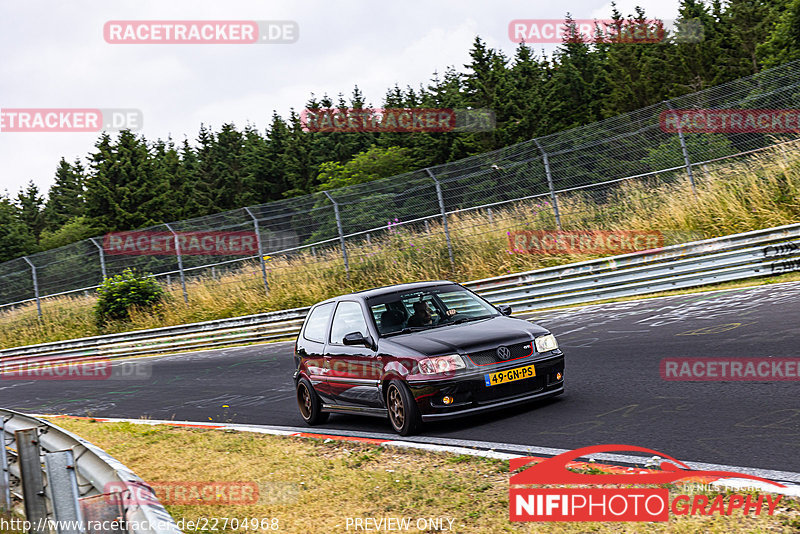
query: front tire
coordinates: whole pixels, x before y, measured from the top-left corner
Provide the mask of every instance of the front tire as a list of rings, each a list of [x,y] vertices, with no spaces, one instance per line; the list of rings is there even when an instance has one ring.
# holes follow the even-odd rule
[[[389,414],[389,419],[395,431],[404,437],[413,434],[420,426],[421,420],[418,408],[416,402],[407,386],[403,383],[395,380],[391,382],[387,390],[386,401]]]
[[[309,380],[305,378],[300,378],[297,383],[297,400],[301,415],[306,423],[312,426],[325,423],[328,419],[330,413],[322,412],[322,404],[320,399],[313,388]]]

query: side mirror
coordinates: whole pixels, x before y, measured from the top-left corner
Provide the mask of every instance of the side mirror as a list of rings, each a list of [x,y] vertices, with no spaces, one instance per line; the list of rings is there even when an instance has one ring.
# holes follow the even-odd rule
[[[347,346],[356,346],[354,345],[370,346],[371,344],[369,340],[363,336],[363,334],[359,332],[351,332],[353,333],[346,334],[343,339],[343,344]]]
[[[502,304],[496,306],[498,310],[502,315],[506,316],[510,316],[512,312],[512,310],[511,306]]]

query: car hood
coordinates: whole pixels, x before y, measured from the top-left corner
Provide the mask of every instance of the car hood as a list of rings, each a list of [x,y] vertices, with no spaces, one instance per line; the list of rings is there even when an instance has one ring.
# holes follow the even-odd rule
[[[530,341],[533,337],[549,333],[546,329],[524,320],[502,316],[456,325],[439,327],[381,339],[381,349],[393,352],[414,352],[426,356],[456,353],[464,354],[494,348],[500,345],[508,345]]]

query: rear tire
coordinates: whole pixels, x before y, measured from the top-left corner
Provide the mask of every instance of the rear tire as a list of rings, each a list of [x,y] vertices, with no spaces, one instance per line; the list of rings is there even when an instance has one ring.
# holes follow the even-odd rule
[[[400,381],[394,380],[389,385],[386,396],[386,402],[389,414],[389,419],[392,426],[396,432],[403,436],[407,436],[416,432],[421,424],[421,420],[418,408],[416,402],[407,385]]]
[[[328,419],[330,413],[322,412],[322,404],[320,399],[313,388],[309,380],[305,378],[301,378],[297,383],[297,400],[301,415],[306,423],[312,426],[325,423]]]

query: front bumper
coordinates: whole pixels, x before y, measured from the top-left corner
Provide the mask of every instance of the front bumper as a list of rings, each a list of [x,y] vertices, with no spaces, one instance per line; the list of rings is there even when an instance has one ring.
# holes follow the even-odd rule
[[[423,421],[433,421],[461,417],[558,395],[564,392],[564,355],[559,351],[553,351],[551,355],[524,359],[479,369],[471,369],[465,374],[446,379],[422,381],[409,380],[408,384],[416,401]],[[524,366],[534,364],[536,372],[536,377],[486,387],[485,374]],[[451,397],[454,401],[447,405],[442,402],[445,396]],[[556,378],[560,372],[561,379]]]

